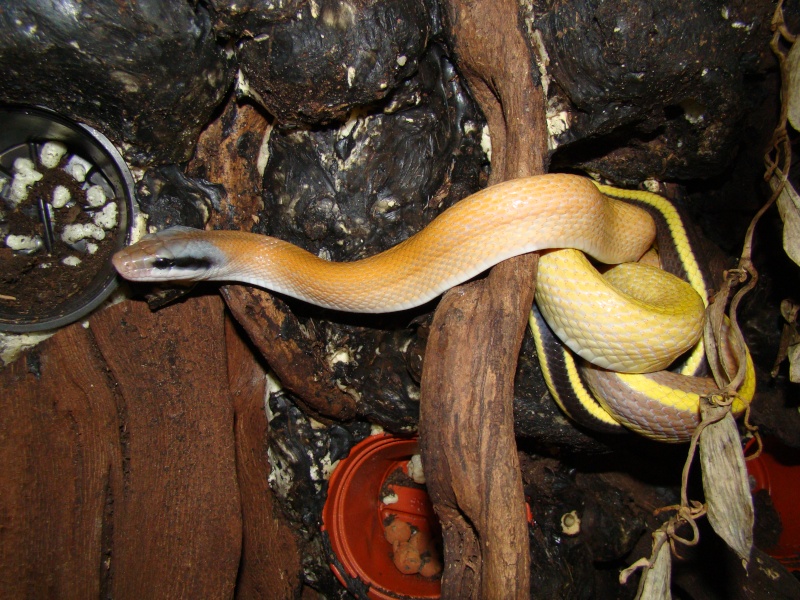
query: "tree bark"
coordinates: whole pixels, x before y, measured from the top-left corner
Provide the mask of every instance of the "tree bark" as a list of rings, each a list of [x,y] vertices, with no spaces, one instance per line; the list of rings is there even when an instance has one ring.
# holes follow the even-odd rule
[[[333,372],[320,358],[319,344],[301,326],[298,320],[283,302],[269,292],[260,289],[243,286],[228,285],[222,288],[222,294],[230,310],[286,388],[292,392],[305,410],[319,419],[331,418],[341,420],[351,420],[356,414],[356,400],[335,386]]]
[[[474,282],[447,292],[435,314],[426,351],[421,388],[420,435],[428,488],[443,527],[445,563],[442,585],[442,598],[525,598],[530,596],[528,537],[524,499],[513,428],[513,382],[518,355],[534,293],[537,256],[527,255],[497,265],[485,280]],[[459,66],[488,120],[492,143],[492,182],[544,173],[547,153],[544,98],[532,71],[530,53],[519,24],[517,3],[508,0],[492,3],[451,0],[446,4],[449,38]]]
[[[271,469],[267,456],[267,445],[269,433],[265,407],[266,377],[265,368],[245,341],[232,318],[226,318],[225,331],[228,379],[234,412],[234,434],[236,442],[236,469],[241,497],[242,521],[242,547],[236,591],[237,600],[273,599],[278,600],[297,597],[301,586],[299,549],[291,525],[282,517],[267,479]]]
[[[152,313],[143,302],[123,302],[92,315],[86,327],[79,323],[65,328],[0,371],[0,516],[0,597],[129,598],[287,598],[300,592],[300,558],[291,528],[273,513],[265,448],[264,371],[230,324],[225,325],[224,306],[218,296],[200,296]]]

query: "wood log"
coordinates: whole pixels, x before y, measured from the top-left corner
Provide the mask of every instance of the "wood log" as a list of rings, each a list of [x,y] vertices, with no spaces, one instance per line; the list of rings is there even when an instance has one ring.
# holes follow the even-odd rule
[[[287,389],[294,393],[297,399],[310,414],[323,419],[327,417],[342,420],[352,419],[356,413],[356,400],[336,387],[332,370],[322,360],[317,342],[301,327],[297,318],[279,298],[264,290],[250,287],[229,285],[222,288],[222,293],[229,307],[254,344],[265,358]]]
[[[530,561],[523,492],[513,428],[513,382],[521,342],[534,293],[537,256],[530,255],[513,259],[495,267],[488,278],[447,292],[435,314],[426,351],[421,388],[421,444],[429,491],[443,526],[445,563],[442,584],[442,598],[528,598]],[[528,48],[518,25],[518,5],[510,0],[493,3],[478,3],[465,0],[450,0],[446,5],[449,28],[448,35],[460,67],[488,120],[492,141],[492,183],[545,172],[546,140],[544,97],[533,76]]]
[[[236,599],[281,599],[297,597],[300,586],[300,566],[298,546],[289,523],[281,517],[272,492],[268,484],[268,475],[271,469],[267,456],[268,423],[265,412],[266,371],[244,339],[244,335],[232,319],[228,318],[225,325],[228,380],[233,401],[236,450],[236,469],[241,497],[242,519],[242,553],[236,592]]]
[[[78,323],[66,328],[0,372],[0,511],[3,520],[0,541],[0,597],[210,598],[249,597],[284,598],[299,593],[299,556],[288,528],[273,512],[264,445],[266,424],[263,407],[263,372],[250,351],[225,322],[224,305],[218,296],[200,296],[153,313],[141,302],[124,302],[95,314],[85,327]]]
[[[120,424],[124,487],[114,499],[114,526],[112,548],[112,594],[117,597],[151,598],[231,596],[236,582],[241,538],[241,515],[236,478],[232,408],[227,388],[223,307],[217,296],[204,296],[152,313],[143,302],[126,302],[97,314],[91,321],[91,332],[114,380]]]
[[[0,594],[3,598],[104,597],[108,595],[112,574],[117,570],[111,548],[118,518],[117,505],[123,502],[123,460],[114,389],[88,330],[76,325],[65,329],[0,372],[0,513],[2,520],[0,527]]]

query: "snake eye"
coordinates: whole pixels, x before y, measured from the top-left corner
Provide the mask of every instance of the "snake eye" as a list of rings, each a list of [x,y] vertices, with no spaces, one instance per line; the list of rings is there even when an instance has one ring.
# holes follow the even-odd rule
[[[172,259],[162,258],[156,258],[152,263],[153,268],[161,270],[165,270],[171,268],[173,263]]]
[[[197,271],[205,271],[211,268],[213,264],[211,260],[207,258],[190,257],[179,257],[169,258],[159,257],[154,260],[152,266],[158,270],[167,270],[175,268],[186,269]]]

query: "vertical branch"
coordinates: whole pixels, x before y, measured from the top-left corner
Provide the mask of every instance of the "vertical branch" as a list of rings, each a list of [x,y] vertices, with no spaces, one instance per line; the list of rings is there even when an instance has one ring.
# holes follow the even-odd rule
[[[434,316],[423,369],[420,431],[429,491],[442,523],[445,546],[445,566],[442,589],[444,598],[529,598],[529,555],[523,491],[513,428],[513,383],[520,347],[534,293],[537,255],[526,255],[497,265],[486,279],[455,288],[445,295]],[[545,172],[546,149],[544,95],[531,70],[531,55],[520,28],[517,4],[511,0],[488,3],[452,0],[446,3],[449,37],[460,71],[464,74],[489,123],[492,140],[492,183]]]

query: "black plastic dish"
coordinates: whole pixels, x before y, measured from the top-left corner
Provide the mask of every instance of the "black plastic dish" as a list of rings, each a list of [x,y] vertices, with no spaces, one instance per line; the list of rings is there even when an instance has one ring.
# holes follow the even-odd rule
[[[118,250],[129,244],[137,212],[133,181],[130,171],[120,155],[108,139],[90,126],[73,121],[45,108],[16,106],[0,106],[0,164],[9,171],[15,158],[35,152],[44,142],[57,141],[67,146],[69,152],[78,155],[91,162],[94,167],[86,179],[89,183],[102,185],[120,204],[115,243]],[[0,331],[20,333],[54,329],[71,323],[85,316],[107,299],[117,286],[117,273],[109,262],[97,275],[86,289],[69,297],[65,302],[51,310],[35,314],[19,315],[12,307],[0,305]]]

